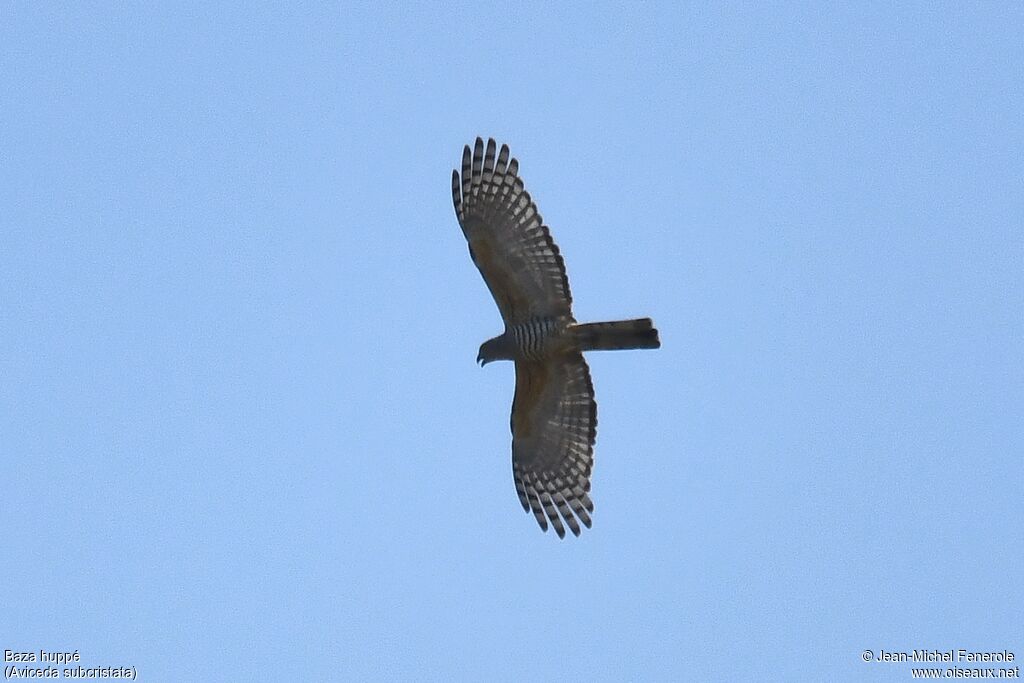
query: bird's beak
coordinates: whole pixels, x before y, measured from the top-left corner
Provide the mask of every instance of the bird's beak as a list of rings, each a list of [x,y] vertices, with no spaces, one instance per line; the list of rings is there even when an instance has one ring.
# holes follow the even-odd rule
[[[481,368],[482,367],[487,364],[485,363],[487,362],[483,357],[482,355],[478,355],[477,360],[477,362]]]

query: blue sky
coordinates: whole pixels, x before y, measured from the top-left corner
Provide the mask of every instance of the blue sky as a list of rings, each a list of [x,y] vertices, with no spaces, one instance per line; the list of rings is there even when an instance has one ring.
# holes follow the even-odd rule
[[[410,6],[17,5],[0,10],[0,459],[3,464],[0,649],[80,651],[83,666],[136,666],[140,680],[556,680],[910,680],[910,664],[862,663],[862,650],[1007,649],[1024,658],[1024,427],[1024,79],[1024,11],[1018,3],[612,5]],[[506,141],[565,258],[580,321],[652,315],[661,331],[662,350],[590,356],[599,409],[592,530],[561,542],[520,510],[511,479],[508,416],[514,381],[510,364],[475,366],[478,343],[500,331],[500,317],[469,257],[450,204],[450,172],[477,134]]]

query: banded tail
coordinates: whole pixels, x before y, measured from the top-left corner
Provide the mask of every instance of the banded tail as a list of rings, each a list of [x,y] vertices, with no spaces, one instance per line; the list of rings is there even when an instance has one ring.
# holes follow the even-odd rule
[[[641,318],[632,320],[579,324],[574,327],[582,351],[597,350],[654,349],[661,348],[658,333],[650,318]]]

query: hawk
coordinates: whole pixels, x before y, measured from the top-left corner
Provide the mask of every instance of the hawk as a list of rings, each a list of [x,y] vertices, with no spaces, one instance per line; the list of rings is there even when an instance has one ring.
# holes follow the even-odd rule
[[[518,173],[518,163],[505,144],[498,150],[494,140],[476,139],[474,149],[464,148],[460,172],[452,171],[452,197],[457,218],[469,245],[469,253],[494,298],[504,322],[504,333],[482,343],[477,360],[482,366],[495,360],[513,360],[516,380],[511,416],[513,478],[523,510],[532,512],[544,532],[550,524],[563,539],[566,525],[578,537],[581,523],[590,529],[593,504],[589,495],[597,419],[593,387],[583,351],[660,348],[659,336],[650,318],[578,325],[571,312],[572,300],[563,259]]]

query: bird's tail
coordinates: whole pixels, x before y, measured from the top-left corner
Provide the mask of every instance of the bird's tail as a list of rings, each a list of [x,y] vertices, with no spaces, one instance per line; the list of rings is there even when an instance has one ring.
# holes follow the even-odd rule
[[[632,320],[579,324],[574,327],[581,349],[585,351],[593,350],[655,349],[660,347],[658,332],[650,318],[641,318]]]

